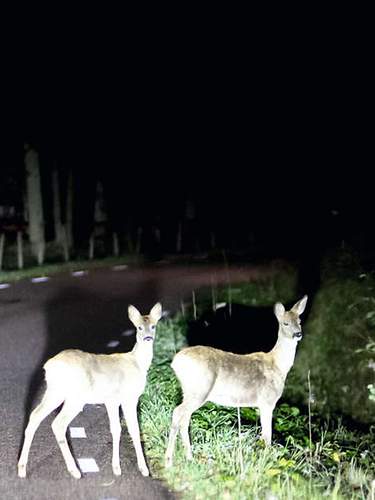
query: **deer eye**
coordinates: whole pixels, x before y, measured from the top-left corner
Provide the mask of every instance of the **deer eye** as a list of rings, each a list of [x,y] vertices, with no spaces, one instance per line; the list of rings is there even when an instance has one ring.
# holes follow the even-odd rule
[[[155,325],[151,325],[151,329],[154,330],[155,329]]]
[[[289,323],[287,322],[283,322],[284,327],[285,326],[289,326]]]
[[[142,331],[143,330],[143,326],[141,325],[139,325],[138,328],[138,330]]]

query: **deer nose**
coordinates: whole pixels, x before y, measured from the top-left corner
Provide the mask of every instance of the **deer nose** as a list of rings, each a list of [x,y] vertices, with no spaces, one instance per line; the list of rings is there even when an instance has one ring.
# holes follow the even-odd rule
[[[299,332],[295,332],[293,335],[293,338],[297,338],[299,341],[302,337],[302,333],[300,330]]]

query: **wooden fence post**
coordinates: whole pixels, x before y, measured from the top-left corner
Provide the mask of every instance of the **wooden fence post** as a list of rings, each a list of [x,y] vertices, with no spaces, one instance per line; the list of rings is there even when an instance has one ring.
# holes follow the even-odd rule
[[[1,233],[0,238],[0,272],[2,268],[3,258],[4,249],[5,241],[5,233]]]
[[[116,232],[113,232],[113,253],[115,257],[119,256],[119,241],[118,236]]]
[[[18,269],[23,269],[24,265],[23,250],[23,237],[22,230],[18,230],[17,233],[17,257]]]

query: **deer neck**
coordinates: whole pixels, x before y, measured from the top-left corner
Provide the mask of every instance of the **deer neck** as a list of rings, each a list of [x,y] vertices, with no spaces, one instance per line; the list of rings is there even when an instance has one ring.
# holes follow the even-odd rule
[[[292,339],[286,338],[282,335],[279,328],[278,339],[274,347],[270,353],[273,358],[275,363],[284,376],[286,377],[294,362],[296,351],[297,343],[296,339]]]
[[[147,372],[151,364],[153,356],[153,341],[146,341],[140,340],[142,341],[137,341],[133,348],[132,353],[134,356],[139,367]]]

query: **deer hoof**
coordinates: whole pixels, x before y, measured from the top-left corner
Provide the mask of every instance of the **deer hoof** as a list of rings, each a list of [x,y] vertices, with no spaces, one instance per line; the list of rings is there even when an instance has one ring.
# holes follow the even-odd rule
[[[121,475],[121,470],[120,466],[113,466],[113,471],[114,475],[119,476]]]
[[[69,470],[70,474],[76,479],[80,479],[81,477],[81,473],[78,468],[73,469]]]
[[[146,477],[150,476],[149,475],[149,471],[147,467],[148,466],[141,466],[143,467],[139,467],[139,469],[142,475]]]
[[[26,478],[26,465],[21,465],[23,464],[19,465],[18,466],[18,476],[21,478]]]

